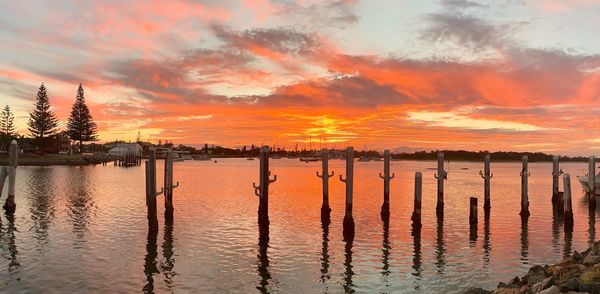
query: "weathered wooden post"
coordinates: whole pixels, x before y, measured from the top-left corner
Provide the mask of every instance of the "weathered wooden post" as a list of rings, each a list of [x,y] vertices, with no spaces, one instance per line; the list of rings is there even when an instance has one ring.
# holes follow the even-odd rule
[[[479,173],[484,180],[484,210],[487,214],[488,213],[491,207],[490,186],[491,179],[493,176],[490,169],[490,156],[491,155],[487,154],[484,157],[484,171],[479,170],[481,171]]]
[[[353,147],[347,147],[346,154],[346,179],[339,175],[340,180],[345,183],[346,187],[345,215],[343,222],[343,236],[350,237],[354,235],[354,222],[352,214],[353,194],[353,180],[354,158],[354,151]]]
[[[573,228],[573,214],[572,207],[571,194],[570,175],[566,172],[563,176],[564,198],[564,213],[563,217],[564,223],[564,230],[570,232]]]
[[[329,178],[333,177],[334,173],[333,171],[329,175],[328,165],[329,155],[327,149],[322,149],[321,155],[322,157],[322,175],[317,171],[316,176],[322,179],[323,199],[322,198],[321,216],[322,220],[328,220],[330,216],[331,209],[329,205]]]
[[[390,201],[389,197],[390,191],[390,180],[394,178],[396,174],[392,173],[390,177],[390,167],[391,155],[389,150],[384,150],[384,174],[379,173],[379,177],[384,180],[384,200],[382,205],[380,214],[383,220],[389,219],[390,211]]]
[[[592,208],[596,206],[595,194],[596,196],[595,174],[596,176],[595,169],[595,158],[596,157],[592,156],[589,159],[589,170],[588,175],[589,173],[588,179],[588,183],[590,191],[589,196],[589,204]]]
[[[476,241],[477,237],[478,214],[477,209],[477,203],[478,201],[476,197],[470,197],[470,211],[469,215],[470,233],[470,241]]]
[[[444,169],[444,152],[438,152],[438,160],[437,173],[433,175],[437,180],[437,198],[436,213],[438,217],[443,217],[444,207],[444,182],[447,178],[447,173]]]
[[[530,174],[528,171],[528,156],[523,156],[522,159],[522,171],[520,172],[521,178],[521,209],[520,214],[522,218],[527,218],[530,214],[528,207],[529,207],[528,194],[528,176],[529,178]]]
[[[149,228],[152,230],[158,230],[157,208],[157,204],[156,197],[163,193],[164,189],[163,187],[158,193],[156,187],[156,153],[154,149],[149,150],[149,159],[145,162],[146,178],[146,196],[147,216]]]
[[[259,211],[258,209],[259,226],[265,225],[269,225],[268,207],[269,185],[277,180],[277,176],[275,174],[272,180],[270,178],[271,173],[269,170],[269,146],[263,146],[260,150],[259,160],[260,158],[259,169],[260,173],[259,186],[256,186],[256,183],[252,183],[255,190],[255,195],[259,196]]]
[[[179,187],[179,182],[176,183],[176,185],[173,185],[173,152],[171,148],[167,152],[164,163],[164,184],[165,212],[165,218],[172,218],[174,209],[173,202],[173,189]]]
[[[553,180],[552,189],[552,201],[553,205],[559,204],[561,200],[560,198],[559,189],[559,176],[563,173],[559,166],[559,156],[553,156],[553,167],[552,176]]]
[[[6,172],[4,172],[8,174],[8,195],[5,203],[3,207],[5,208],[6,213],[11,214],[15,212],[16,208],[16,204],[14,200],[15,195],[16,175],[16,171],[18,164],[18,146],[16,140],[12,140],[9,149],[9,163],[8,167],[5,167]]]
[[[421,228],[421,215],[422,193],[422,176],[421,172],[417,172],[415,173],[414,208],[413,213],[411,217],[413,229],[415,229],[413,231]]]

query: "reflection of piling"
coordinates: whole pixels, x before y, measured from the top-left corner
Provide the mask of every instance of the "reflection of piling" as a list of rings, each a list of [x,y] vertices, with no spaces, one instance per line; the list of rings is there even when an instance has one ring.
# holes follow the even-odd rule
[[[529,246],[528,237],[528,218],[521,218],[521,260],[525,265],[528,261],[528,244]]]
[[[588,183],[590,192],[589,193],[589,203],[590,207],[594,207],[596,206],[595,193],[596,195],[595,175],[596,175],[595,170],[595,158],[596,157],[592,156],[589,158],[589,162]]]
[[[389,240],[389,221],[385,219],[383,221],[383,230],[382,253],[382,278],[385,286],[389,287],[389,281],[388,279],[391,273],[389,261],[391,248]]]
[[[258,260],[258,264],[257,268],[260,281],[257,288],[261,293],[270,293],[270,288],[269,286],[271,278],[272,278],[269,269],[269,259],[268,255],[269,239],[269,228],[268,223],[263,223],[259,222],[259,243]]]
[[[322,218],[321,221],[323,234],[322,235],[322,242],[321,273],[321,282],[324,283],[330,279],[329,268],[329,259],[330,257],[328,251],[329,234],[329,230],[330,218]]]
[[[559,166],[559,156],[553,156],[553,161],[552,180],[553,178],[552,187],[552,201],[553,205],[557,205],[560,204],[561,198],[560,200],[559,189],[559,177],[562,173],[562,171]]]
[[[591,207],[589,207],[588,212],[588,223],[589,227],[588,229],[589,237],[588,242],[589,246],[593,246],[593,245],[595,241],[595,208]]]
[[[348,225],[353,227],[348,229],[351,230],[352,234],[344,234],[345,250],[345,258],[344,263],[345,271],[343,275],[344,285],[343,283],[344,293],[354,293],[354,288],[353,279],[354,273],[352,263],[352,257],[353,251],[352,251],[354,236],[353,231],[354,233],[354,223],[352,220],[352,223]],[[346,228],[343,229],[346,230]]]
[[[490,258],[491,245],[490,240],[490,214],[485,212],[484,217],[484,227],[483,248],[483,253],[484,268],[486,268],[489,266]]]
[[[322,198],[321,216],[322,220],[330,220],[330,215],[331,209],[329,205],[329,178],[333,177],[334,173],[333,171],[329,175],[328,164],[329,155],[327,149],[323,149],[321,154],[322,158],[322,175],[317,170],[316,175],[322,179],[323,199]]]
[[[158,254],[157,251],[157,238],[158,230],[149,230],[147,235],[146,254],[144,258],[144,273],[146,277],[146,283],[142,289],[144,293],[155,293],[154,288],[154,275],[159,273],[156,259]]]
[[[421,225],[421,214],[422,192],[422,176],[421,172],[416,172],[415,175],[415,183],[414,204],[414,208],[413,213],[411,218],[412,222],[413,229],[419,229],[420,231]]]
[[[444,207],[444,182],[447,178],[447,173],[444,169],[444,153],[439,151],[438,155],[437,172],[434,176],[437,180],[437,198],[436,213],[438,217],[443,217]]]
[[[276,174],[273,179],[270,179],[269,162],[269,146],[263,146],[260,150],[259,161],[259,174],[260,172],[259,187],[253,182],[253,186],[255,190],[255,195],[259,196],[259,208],[258,212],[259,224],[260,225],[264,226],[269,224],[268,208],[269,186],[272,183],[276,181],[277,177]]]
[[[391,155],[389,150],[384,150],[384,174],[379,173],[379,177],[384,180],[384,200],[381,209],[381,217],[385,220],[389,219],[390,211],[390,201],[389,197],[390,191],[390,180],[394,178],[395,175],[392,173],[390,177],[390,167]]]
[[[15,197],[16,171],[18,164],[18,146],[16,140],[12,140],[9,149],[9,165],[5,167],[0,167],[0,194],[1,194],[4,184],[6,178],[8,175],[8,194],[7,198],[3,207],[7,214],[11,214],[15,212],[16,208]]]
[[[573,226],[573,214],[572,207],[571,194],[570,175],[567,173],[563,174],[564,198],[564,212],[563,216],[564,222],[564,228],[565,232],[572,232]]]
[[[173,150],[169,149],[166,156],[164,163],[164,181],[165,215],[166,218],[172,218],[174,209],[173,204],[173,189],[179,187],[179,182],[175,185],[173,185]]]
[[[469,215],[470,233],[470,241],[473,242],[477,240],[477,226],[478,222],[477,209],[477,198],[475,197],[470,197],[470,211]]]
[[[530,174],[528,170],[528,157],[523,155],[522,160],[522,171],[520,172],[521,178],[521,209],[520,214],[522,218],[527,218],[530,214],[528,207],[529,207],[528,194],[528,178]]]
[[[345,183],[346,187],[345,213],[343,224],[343,234],[345,238],[352,236],[353,239],[354,233],[354,222],[352,214],[353,196],[353,189],[354,151],[353,147],[348,147],[346,151],[346,179],[343,178],[342,175],[339,176],[340,180]]]
[[[484,180],[484,209],[486,213],[488,213],[491,207],[490,192],[490,181],[493,176],[493,174],[491,174],[490,167],[490,156],[491,155],[487,154],[484,157],[484,172],[480,171],[480,175]]]
[[[413,242],[413,264],[412,269],[413,267],[414,271],[413,275],[420,277],[422,272],[421,265],[421,233],[420,228],[413,228],[412,230]]]

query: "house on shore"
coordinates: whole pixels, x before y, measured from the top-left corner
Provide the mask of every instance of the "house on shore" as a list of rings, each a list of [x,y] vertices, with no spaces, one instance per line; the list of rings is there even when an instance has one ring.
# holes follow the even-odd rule
[[[117,143],[115,147],[111,148],[108,152],[109,156],[120,156],[128,154],[141,155],[142,153],[142,148],[139,144],[135,143]]]

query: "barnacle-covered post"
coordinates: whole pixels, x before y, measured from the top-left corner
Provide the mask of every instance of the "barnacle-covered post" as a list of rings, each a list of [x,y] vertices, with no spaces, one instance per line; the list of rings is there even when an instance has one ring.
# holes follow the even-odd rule
[[[553,179],[552,186],[552,201],[553,205],[561,204],[560,201],[561,201],[559,191],[559,176],[563,173],[561,169],[559,167],[559,156],[553,156],[553,160],[552,179]]]
[[[354,222],[352,214],[353,192],[353,180],[354,158],[354,151],[353,147],[347,147],[346,152],[346,176],[345,180],[340,174],[339,177],[340,180],[346,184],[346,189],[345,214],[343,224],[343,236],[348,237],[354,236]]]
[[[493,174],[491,174],[490,165],[490,156],[491,155],[487,154],[484,157],[484,171],[479,170],[481,171],[479,173],[484,180],[484,210],[487,214],[488,213],[491,207],[490,186],[491,179],[493,176]]]
[[[415,173],[414,208],[413,213],[411,218],[412,224],[414,230],[420,230],[421,226],[421,218],[422,196],[422,175],[420,171]]]
[[[520,172],[521,178],[521,209],[520,214],[522,218],[527,218],[530,214],[528,207],[529,207],[528,194],[528,177],[530,176],[530,172],[528,170],[528,156],[522,156],[522,171]]]
[[[3,207],[8,214],[14,213],[16,209],[15,196],[16,175],[16,171],[18,164],[18,145],[16,140],[12,140],[9,149],[9,166],[2,168],[4,171],[4,176],[0,175],[2,184],[0,187],[0,195],[2,190],[5,178],[8,176],[8,195],[5,203]]]
[[[334,173],[333,170],[330,175],[328,168],[329,153],[327,149],[322,149],[321,153],[322,161],[322,173],[316,172],[317,177],[322,178],[323,200],[322,198],[321,216],[322,220],[329,220],[331,209],[329,205],[329,178],[333,177]]]
[[[392,173],[390,177],[390,167],[391,155],[389,150],[384,150],[384,174],[379,173],[379,177],[384,180],[384,200],[382,205],[380,214],[381,214],[382,219],[389,219],[390,211],[390,201],[389,197],[390,191],[390,180],[394,178],[395,175]]]
[[[173,186],[173,153],[172,149],[169,149],[166,155],[164,165],[164,185],[165,207],[165,217],[169,219],[173,217],[173,213],[174,209],[173,204],[173,189],[179,187],[179,181]]]
[[[156,190],[156,152],[153,148],[149,152],[149,157],[148,161],[145,161],[146,181],[146,196],[147,216],[149,228],[152,230],[158,230],[157,208],[157,204],[156,197],[164,192],[162,187],[158,193]]]
[[[595,172],[595,157],[591,156],[589,159],[588,183],[590,192],[589,193],[589,203],[590,207],[595,207],[596,203],[595,198],[596,191],[595,178],[596,173]]]
[[[437,173],[433,175],[437,180],[437,198],[436,213],[438,217],[443,217],[444,207],[444,182],[447,178],[447,173],[444,169],[444,152],[438,152],[438,160]]]
[[[253,186],[255,190],[255,195],[259,196],[259,208],[258,213],[259,225],[264,228],[267,228],[263,225],[269,225],[268,207],[269,185],[276,181],[277,177],[278,176],[274,175],[273,179],[270,179],[271,172],[269,170],[269,146],[263,146],[260,150],[259,161],[260,159],[259,168],[260,176],[259,183],[259,187],[253,182]]]
[[[571,232],[573,228],[573,214],[572,207],[571,194],[570,175],[566,172],[563,176],[564,199],[564,213],[563,217],[564,223],[564,228],[565,232]]]

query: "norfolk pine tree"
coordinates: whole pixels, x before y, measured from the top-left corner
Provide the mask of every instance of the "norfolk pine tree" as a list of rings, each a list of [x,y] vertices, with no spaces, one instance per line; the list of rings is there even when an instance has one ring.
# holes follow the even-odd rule
[[[80,83],[77,93],[76,101],[73,105],[72,110],[67,125],[67,132],[71,140],[78,141],[79,143],[79,151],[82,152],[82,143],[84,142],[97,140],[97,127],[87,106],[85,103],[84,92],[82,85]]]
[[[16,134],[14,123],[14,116],[9,106],[7,104],[0,115],[0,135],[9,138],[14,137]]]
[[[30,114],[28,125],[28,129],[34,139],[38,140],[38,144],[43,144],[44,139],[55,134],[57,130],[58,120],[55,115],[50,109],[49,101],[44,84],[42,83],[38,91],[35,104],[35,109]]]

